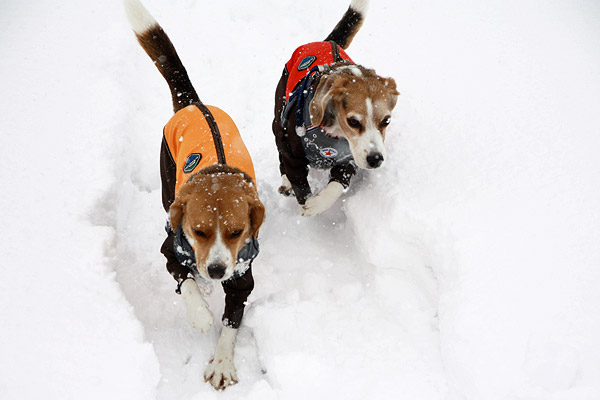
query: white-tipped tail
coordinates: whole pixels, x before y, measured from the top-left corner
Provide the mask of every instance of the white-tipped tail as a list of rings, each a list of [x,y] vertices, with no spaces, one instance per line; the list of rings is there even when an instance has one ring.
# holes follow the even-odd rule
[[[360,29],[364,21],[367,9],[369,4],[369,0],[352,0],[348,8],[338,23],[333,30],[324,41],[332,41],[336,43],[344,49],[347,49],[354,37]]]
[[[352,0],[350,4],[350,7],[354,10],[361,13],[361,14],[366,15],[369,5],[369,0]]]
[[[139,0],[124,0],[124,4],[127,16],[132,28],[136,34],[141,34],[148,30],[152,27],[159,24],[157,22],[147,10]]]

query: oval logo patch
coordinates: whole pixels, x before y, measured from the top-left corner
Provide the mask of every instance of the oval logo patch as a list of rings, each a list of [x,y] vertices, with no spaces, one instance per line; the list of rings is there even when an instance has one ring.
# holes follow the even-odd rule
[[[184,165],[183,170],[184,173],[189,173],[193,171],[199,163],[202,157],[203,156],[199,153],[191,153],[187,158]]]
[[[314,63],[317,58],[316,56],[307,56],[301,61],[297,68],[299,72],[307,69]]]
[[[338,152],[336,149],[332,148],[324,148],[319,150],[322,157],[328,158],[332,158],[336,156],[337,156]]]

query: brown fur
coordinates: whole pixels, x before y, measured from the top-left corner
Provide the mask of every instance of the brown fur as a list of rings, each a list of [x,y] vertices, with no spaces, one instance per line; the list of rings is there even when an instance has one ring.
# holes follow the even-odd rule
[[[136,33],[136,37],[143,48],[152,60],[161,74],[166,80],[169,86],[171,92],[174,112],[200,100],[188,77],[187,72],[182,63],[171,41],[160,25],[156,24],[143,33]]]
[[[259,229],[264,219],[265,210],[264,205],[260,202],[256,188],[250,177],[239,170],[222,165],[216,165],[207,168],[194,175],[189,181],[182,185],[174,202],[170,208],[170,219],[173,230],[177,230],[180,224],[187,237],[194,240],[196,244],[195,251],[197,267],[202,275],[207,276],[206,269],[206,262],[210,249],[217,239],[217,231],[219,232],[223,242],[235,258],[250,237],[257,237]],[[236,233],[241,231],[240,236],[233,237]]]
[[[384,119],[391,116],[391,112],[396,104],[399,93],[396,89],[396,84],[393,78],[385,78],[377,75],[373,69],[369,69],[356,65],[361,72],[362,76],[357,76],[348,69],[344,69],[338,72],[334,69],[331,73],[323,76],[318,85],[313,99],[310,104],[311,119],[312,125],[320,125],[327,131],[327,127],[332,127],[337,121],[345,136],[349,141],[352,136],[360,135],[365,129],[364,123],[358,128],[351,127],[348,123],[348,116],[354,114],[366,116],[367,112],[365,104],[366,99],[370,98],[374,106],[374,123],[385,136],[385,127],[380,126]]]
[[[321,197],[312,193],[308,180],[308,171],[311,166],[320,167],[319,163],[308,159],[305,150],[305,143],[301,138],[307,128],[303,122],[295,119],[304,112],[288,113],[285,105],[289,95],[289,87],[297,86],[298,75],[286,64],[275,92],[274,117],[272,127],[279,153],[279,169],[283,179],[279,191],[285,195],[294,194],[302,209],[301,214],[311,216],[316,215],[329,207],[339,189],[337,183],[347,188],[358,167],[362,169],[374,169],[382,166],[387,156],[384,141],[388,125],[399,94],[394,79],[378,76],[375,71],[347,61],[343,61],[329,65],[320,65],[320,72],[315,76],[318,81],[313,97],[308,105],[312,126],[319,126],[328,136],[347,139],[354,162],[336,163],[330,170],[329,190]],[[368,1],[352,1],[348,10],[326,40],[335,42],[344,49],[348,47],[362,25]],[[297,64],[296,57],[289,61]]]

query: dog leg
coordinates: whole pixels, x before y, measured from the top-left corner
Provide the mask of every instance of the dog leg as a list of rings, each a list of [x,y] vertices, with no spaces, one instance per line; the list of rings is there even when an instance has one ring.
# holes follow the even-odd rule
[[[204,375],[205,381],[210,383],[216,390],[224,390],[229,386],[237,383],[237,373],[233,362],[234,348],[237,333],[237,329],[224,326],[221,333],[214,355],[205,371]]]
[[[207,333],[213,322],[214,318],[201,294],[199,287],[193,279],[186,279],[181,286],[181,292],[186,305],[186,318],[189,324],[195,329],[201,333]]]
[[[286,174],[282,174],[282,181],[281,185],[278,189],[279,193],[285,196],[289,197],[294,195],[293,189],[291,184]]]
[[[316,195],[307,199],[305,204],[301,206],[301,215],[303,216],[310,217],[315,216],[330,208],[341,195],[344,189],[343,185],[335,181],[330,181],[326,188],[325,188]]]

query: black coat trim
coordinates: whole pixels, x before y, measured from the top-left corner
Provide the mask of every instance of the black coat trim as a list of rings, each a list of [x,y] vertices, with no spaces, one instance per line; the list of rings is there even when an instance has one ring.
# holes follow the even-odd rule
[[[218,159],[219,164],[226,164],[226,160],[221,135],[217,124],[212,114],[208,108],[201,102],[197,102],[193,104],[203,113],[210,128],[213,138]]]
[[[329,41],[332,47],[332,54],[335,62],[343,61],[343,59],[340,55],[338,45],[333,41]]]

